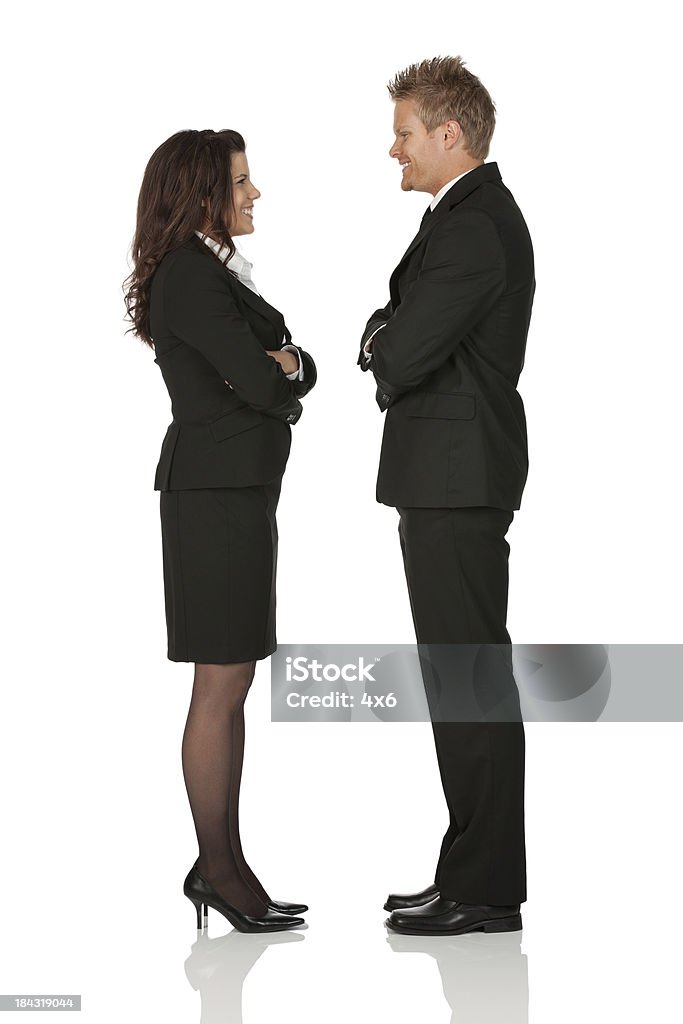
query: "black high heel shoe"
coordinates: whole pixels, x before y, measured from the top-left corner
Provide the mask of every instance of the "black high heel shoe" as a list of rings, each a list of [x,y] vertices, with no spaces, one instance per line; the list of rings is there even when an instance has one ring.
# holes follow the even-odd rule
[[[271,900],[268,902],[268,906],[271,910],[288,915],[295,915],[304,913],[309,909],[308,905],[279,901]]]
[[[183,891],[195,907],[197,915],[197,929],[202,930],[202,904],[204,908],[204,925],[208,920],[208,910],[209,906],[221,913],[238,930],[242,932],[261,933],[286,930],[299,927],[305,923],[303,918],[287,916],[269,908],[260,918],[244,914],[225,900],[199,873],[195,863],[184,880]]]

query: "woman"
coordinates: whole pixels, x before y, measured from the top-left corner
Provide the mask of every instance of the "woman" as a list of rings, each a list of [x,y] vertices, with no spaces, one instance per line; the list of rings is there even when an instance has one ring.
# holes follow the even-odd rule
[[[275,651],[276,508],[291,441],[291,426],[303,411],[299,399],[315,385],[316,369],[311,357],[293,344],[281,314],[259,295],[250,276],[251,265],[237,252],[233,238],[254,232],[253,205],[260,194],[250,180],[243,138],[236,131],[179,131],[158,148],[147,164],[139,197],[132,272],[127,280],[126,305],[134,333],[153,348],[172,402],[173,420],[164,439],[154,485],[160,496],[164,583],[169,660],[195,663],[192,697],[182,743],[183,772],[199,844],[199,856],[184,882],[184,892],[195,906],[200,929],[202,904],[219,910],[239,930],[265,932],[299,927],[306,905],[273,902],[245,860],[239,836],[238,807],[244,743],[244,704],[258,661]]]

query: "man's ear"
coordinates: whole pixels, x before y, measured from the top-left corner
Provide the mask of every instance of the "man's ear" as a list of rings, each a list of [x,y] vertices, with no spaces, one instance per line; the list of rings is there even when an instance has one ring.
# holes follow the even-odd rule
[[[452,119],[447,121],[443,129],[443,136],[445,147],[448,150],[453,149],[457,144],[463,135],[461,126],[456,120]]]

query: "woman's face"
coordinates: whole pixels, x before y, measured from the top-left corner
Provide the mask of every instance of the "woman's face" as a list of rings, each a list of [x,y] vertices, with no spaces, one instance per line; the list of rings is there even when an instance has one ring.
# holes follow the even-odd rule
[[[249,179],[249,170],[245,152],[233,154],[231,160],[232,185],[233,193],[233,206],[230,233],[232,237],[252,233],[254,229],[253,218],[253,201],[260,197],[260,193]]]

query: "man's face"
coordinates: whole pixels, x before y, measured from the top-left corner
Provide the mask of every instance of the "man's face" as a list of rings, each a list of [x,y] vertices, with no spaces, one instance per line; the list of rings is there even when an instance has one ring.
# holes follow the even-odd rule
[[[414,190],[436,194],[441,186],[440,181],[443,174],[442,166],[444,153],[443,149],[442,134],[438,128],[433,132],[428,134],[416,111],[414,100],[408,98],[395,101],[394,124],[395,141],[388,154],[398,161],[402,169],[401,186],[404,191]]]

